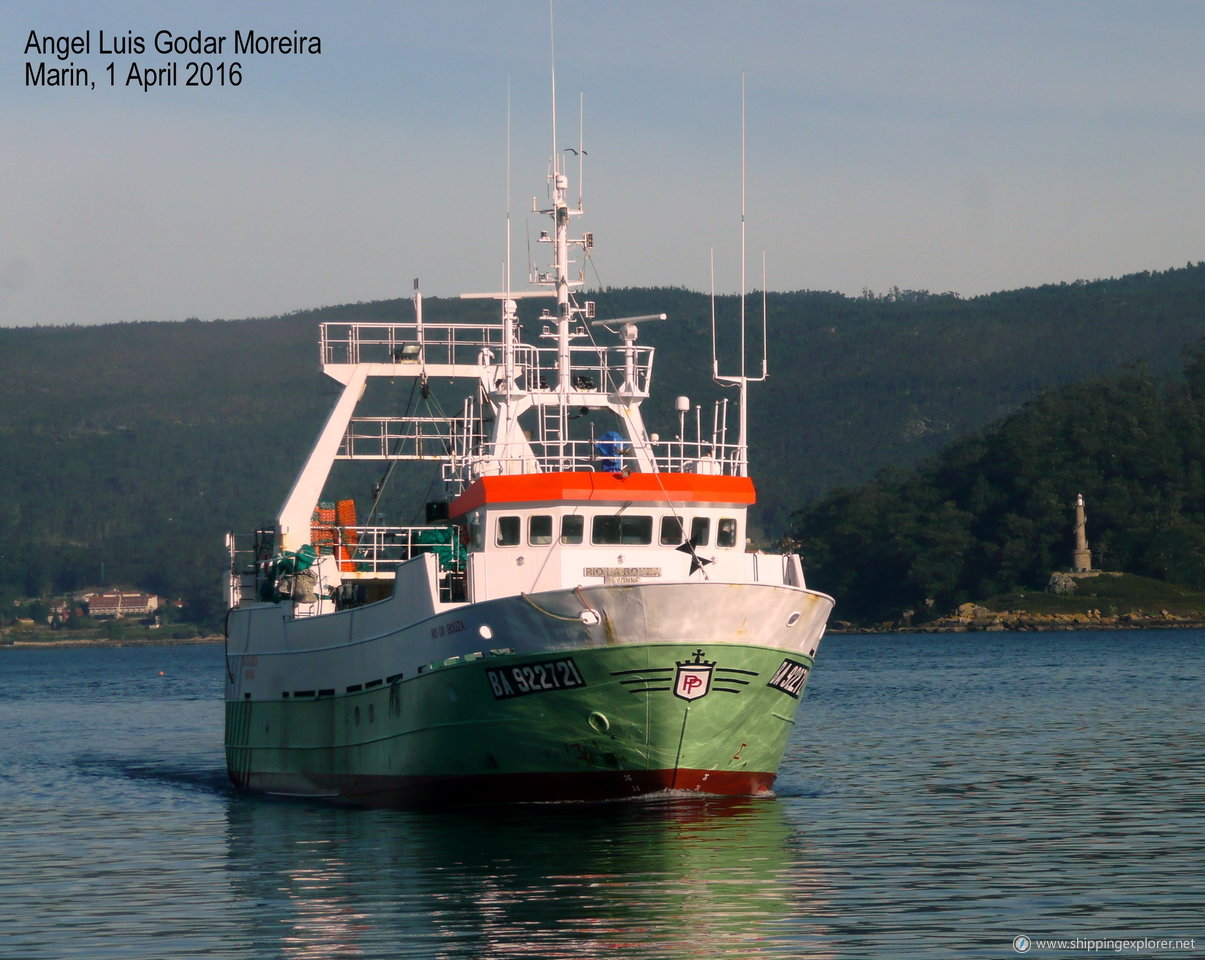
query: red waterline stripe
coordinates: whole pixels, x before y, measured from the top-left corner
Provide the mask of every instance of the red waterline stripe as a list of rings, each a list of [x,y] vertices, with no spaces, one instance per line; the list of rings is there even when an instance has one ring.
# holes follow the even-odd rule
[[[633,798],[672,790],[709,796],[770,796],[776,774],[765,772],[664,769],[636,771],[607,771],[439,776],[304,775],[296,780],[282,775],[250,773],[238,786],[262,792],[295,796],[312,796],[372,807],[403,807],[452,804],[464,805],[513,802],[596,801]]]

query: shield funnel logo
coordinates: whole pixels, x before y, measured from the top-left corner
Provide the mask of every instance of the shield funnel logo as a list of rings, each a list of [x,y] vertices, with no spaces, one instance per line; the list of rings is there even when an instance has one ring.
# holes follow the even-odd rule
[[[703,660],[703,651],[699,650],[694,653],[694,661],[676,661],[677,671],[674,688],[674,695],[684,700],[691,701],[701,698],[709,692],[715,662]]]

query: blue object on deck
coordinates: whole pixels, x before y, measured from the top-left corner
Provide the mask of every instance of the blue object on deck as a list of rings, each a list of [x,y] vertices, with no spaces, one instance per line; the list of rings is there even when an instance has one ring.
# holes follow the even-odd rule
[[[596,448],[601,460],[601,469],[605,472],[620,472],[623,467],[623,454],[630,451],[630,447],[622,435],[614,431],[607,431],[596,444]]]

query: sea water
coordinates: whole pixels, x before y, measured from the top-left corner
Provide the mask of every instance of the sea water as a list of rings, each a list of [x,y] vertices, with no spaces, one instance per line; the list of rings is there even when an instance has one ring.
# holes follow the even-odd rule
[[[1089,956],[1090,941],[1148,941],[1126,953],[1103,947],[1096,954],[1183,957],[1205,954],[1205,634],[1196,630],[1009,634],[834,636],[824,641],[773,800],[669,800],[431,812],[360,810],[239,795],[226,784],[221,744],[223,652],[221,646],[0,650],[0,956],[33,960],[176,958],[793,958]]]

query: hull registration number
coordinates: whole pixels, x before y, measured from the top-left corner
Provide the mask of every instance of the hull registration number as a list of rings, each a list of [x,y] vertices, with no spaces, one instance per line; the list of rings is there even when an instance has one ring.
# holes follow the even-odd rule
[[[586,684],[572,658],[564,658],[497,668],[486,668],[486,675],[495,699],[504,699],[557,690],[582,687]]]

